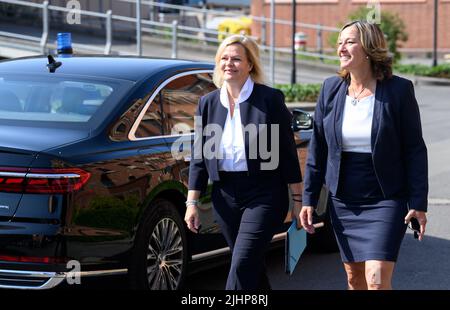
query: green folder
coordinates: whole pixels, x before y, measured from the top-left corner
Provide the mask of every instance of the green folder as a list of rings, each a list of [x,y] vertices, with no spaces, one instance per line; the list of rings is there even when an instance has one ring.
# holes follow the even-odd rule
[[[307,242],[306,235],[306,231],[302,228],[297,230],[297,223],[294,218],[291,225],[287,231],[285,242],[285,272],[291,276],[303,252],[306,247]]]

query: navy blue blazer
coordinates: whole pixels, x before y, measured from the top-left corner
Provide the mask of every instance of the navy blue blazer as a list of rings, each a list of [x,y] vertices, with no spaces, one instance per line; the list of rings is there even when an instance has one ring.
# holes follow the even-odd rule
[[[258,148],[257,156],[249,156],[249,148],[259,141],[260,132],[254,137],[250,137],[246,133],[244,138],[245,144],[247,168],[250,175],[256,175],[260,173],[279,174],[285,184],[302,182],[300,167],[292,129],[292,115],[287,108],[284,101],[284,94],[279,90],[260,84],[255,83],[253,90],[249,98],[240,104],[240,114],[243,127],[251,124],[267,126],[267,147],[263,147],[263,151],[269,149],[273,156],[275,150],[270,150],[271,143],[271,124],[279,124],[279,133],[278,137],[279,147],[279,159],[276,169],[261,171],[261,164],[270,162],[271,158],[262,158]],[[220,181],[217,157],[210,159],[203,155],[204,143],[212,144],[210,140],[215,138],[213,134],[200,137],[196,134],[199,130],[203,131],[207,124],[217,124],[223,130],[228,111],[220,102],[220,88],[210,93],[200,98],[196,114],[201,118],[201,128],[196,128],[194,147],[192,150],[189,172],[189,190],[196,190],[205,191],[209,177],[213,181]],[[195,148],[196,143],[201,143],[201,148]],[[203,152],[199,157],[198,151]]]
[[[376,176],[385,198],[407,197],[409,208],[421,211],[427,211],[428,175],[427,150],[422,135],[420,116],[412,82],[394,75],[392,78],[377,82],[371,134],[372,157]],[[332,194],[336,193],[339,181],[339,175],[342,147],[342,133],[343,111],[349,83],[336,75],[324,81],[315,111],[313,133],[309,147],[305,173],[303,205],[316,207],[322,186],[324,182]]]

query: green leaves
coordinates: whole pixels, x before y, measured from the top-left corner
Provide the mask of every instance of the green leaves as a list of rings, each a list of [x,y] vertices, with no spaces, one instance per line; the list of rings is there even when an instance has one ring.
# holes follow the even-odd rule
[[[316,102],[320,92],[321,84],[293,84],[295,85],[287,84],[276,84],[275,87],[279,89],[284,93],[286,102],[295,102],[293,101],[302,102]]]
[[[450,64],[442,64],[435,67],[417,64],[401,65],[394,65],[394,70],[400,73],[419,76],[424,76],[444,78],[450,78]]]
[[[381,11],[381,24],[379,25],[386,37],[387,42],[389,51],[393,54],[394,63],[399,61],[401,59],[401,55],[397,48],[401,47],[402,42],[406,42],[408,39],[408,34],[406,31],[406,27],[402,19],[398,15],[388,11]],[[348,20],[366,20],[368,15],[370,14],[371,8],[361,7],[349,14]],[[335,47],[338,39],[338,33],[332,33],[328,38],[328,42],[330,46]],[[338,28],[342,28],[343,24],[338,24]]]

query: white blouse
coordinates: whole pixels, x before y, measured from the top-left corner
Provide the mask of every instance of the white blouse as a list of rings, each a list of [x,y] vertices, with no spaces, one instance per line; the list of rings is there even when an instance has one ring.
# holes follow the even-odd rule
[[[353,98],[347,95],[344,109],[342,131],[343,151],[347,152],[372,153],[371,144],[371,134],[373,114],[375,100],[375,96],[373,95],[361,99],[355,104],[351,103]]]
[[[219,171],[248,171],[246,156],[244,139],[240,111],[240,104],[248,99],[253,91],[254,83],[249,76],[242,88],[234,108],[233,118],[231,118],[229,107],[229,99],[225,81],[221,87],[220,98],[221,103],[228,111],[221,140],[219,149],[221,157],[219,157],[218,164]]]

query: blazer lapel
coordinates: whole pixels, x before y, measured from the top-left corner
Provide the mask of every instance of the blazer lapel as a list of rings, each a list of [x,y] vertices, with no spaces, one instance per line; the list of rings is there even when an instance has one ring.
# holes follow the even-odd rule
[[[248,99],[243,102],[241,102],[239,107],[240,109],[240,113],[242,128],[243,130],[250,122],[251,110],[252,104],[249,102],[252,97],[251,95]],[[247,164],[248,169],[250,170],[249,165],[249,136],[243,132],[246,156]]]
[[[334,99],[333,106],[335,107],[334,112],[335,110],[334,121],[334,128],[337,145],[337,146],[340,150],[342,147],[342,133],[343,117],[343,113],[345,105],[346,98],[348,86],[348,83],[345,81],[343,81],[340,86],[337,96]]]
[[[212,110],[211,108],[212,115],[210,123],[216,124],[220,126],[222,129],[220,133],[220,141],[222,137],[223,131],[225,124],[228,112],[228,110],[221,104],[220,99],[219,97],[213,106],[212,104]],[[214,149],[215,154],[214,159],[212,159],[214,162],[212,167],[216,170],[217,174],[219,170],[218,167],[218,157],[220,149],[220,145],[215,145],[215,151]]]
[[[240,112],[241,122],[243,127],[247,126],[250,122],[250,114],[251,106],[250,101],[249,103],[250,98],[245,101],[241,102],[239,106]]]
[[[216,105],[217,107],[214,112],[214,114],[213,118],[214,122],[215,123],[221,127],[223,130],[225,125],[225,124],[228,113],[228,111],[219,101]]]
[[[383,108],[383,89],[384,83],[381,81],[377,81],[377,84],[375,94],[375,99],[373,115],[371,133],[371,140],[372,154],[373,154],[375,149],[377,138],[379,132],[381,121],[382,121],[381,112]]]

